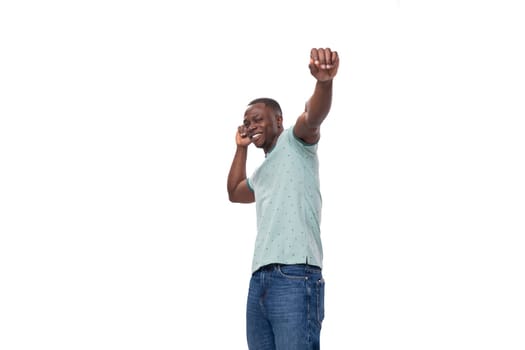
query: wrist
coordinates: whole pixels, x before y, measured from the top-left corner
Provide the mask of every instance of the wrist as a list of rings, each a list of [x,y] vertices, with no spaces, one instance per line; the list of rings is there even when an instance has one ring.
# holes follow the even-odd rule
[[[332,85],[333,79],[333,78],[328,79],[330,80],[319,80],[318,78],[317,83],[318,85],[319,83],[319,85],[328,87]]]

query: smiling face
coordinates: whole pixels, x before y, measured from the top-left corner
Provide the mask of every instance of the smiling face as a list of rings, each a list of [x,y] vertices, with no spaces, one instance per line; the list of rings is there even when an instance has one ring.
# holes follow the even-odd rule
[[[248,106],[244,116],[244,125],[247,132],[247,135],[255,146],[263,149],[265,153],[272,149],[276,142],[278,137],[282,131],[282,115],[278,114],[275,110],[263,102],[258,102]]]

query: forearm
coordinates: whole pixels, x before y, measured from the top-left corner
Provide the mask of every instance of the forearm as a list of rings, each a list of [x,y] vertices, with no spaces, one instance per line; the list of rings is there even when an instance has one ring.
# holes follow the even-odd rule
[[[248,151],[247,147],[237,146],[237,148],[230,169],[228,176],[227,187],[228,192],[230,197],[234,191],[239,183],[246,179],[246,173],[247,151]]]
[[[317,81],[315,86],[314,93],[308,101],[306,105],[306,121],[309,127],[316,128],[314,127],[319,127],[328,114],[330,110],[332,102],[332,88],[333,84],[332,80],[328,80],[323,82]]]

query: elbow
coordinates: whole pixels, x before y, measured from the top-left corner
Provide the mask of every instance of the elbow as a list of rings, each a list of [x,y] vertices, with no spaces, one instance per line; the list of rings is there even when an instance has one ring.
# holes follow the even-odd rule
[[[228,198],[230,202],[235,202],[234,199],[233,191],[231,191],[228,187]]]
[[[228,187],[228,198],[230,202],[235,203],[250,203],[255,201],[254,195],[253,193],[246,184],[246,182],[242,182],[234,186]]]
[[[228,190],[228,198],[231,203],[237,203],[240,201],[236,198],[235,193],[234,191],[233,191]]]

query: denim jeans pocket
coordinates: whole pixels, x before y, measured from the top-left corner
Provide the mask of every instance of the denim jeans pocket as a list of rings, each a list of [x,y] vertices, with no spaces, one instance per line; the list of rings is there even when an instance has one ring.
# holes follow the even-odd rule
[[[324,319],[325,313],[324,303],[325,293],[325,280],[322,278],[317,281],[316,285],[317,293],[317,320],[320,326]]]
[[[306,272],[304,267],[299,265],[280,265],[277,270],[280,276],[288,279],[299,280],[303,280],[307,279],[308,275],[308,273]]]

